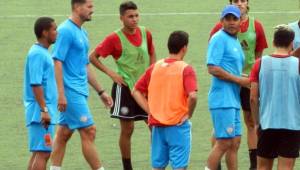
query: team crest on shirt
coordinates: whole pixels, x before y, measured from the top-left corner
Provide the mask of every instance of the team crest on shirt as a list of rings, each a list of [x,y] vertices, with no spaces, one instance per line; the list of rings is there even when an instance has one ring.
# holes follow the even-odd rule
[[[81,122],[87,122],[88,118],[85,116],[81,116],[80,119]]]
[[[236,52],[239,50],[236,48],[234,48],[233,51]]]

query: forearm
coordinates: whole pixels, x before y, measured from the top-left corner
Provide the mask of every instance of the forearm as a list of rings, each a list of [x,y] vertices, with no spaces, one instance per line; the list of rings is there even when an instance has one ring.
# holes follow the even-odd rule
[[[250,96],[250,105],[252,116],[254,120],[255,124],[259,124],[259,102],[258,87],[257,83],[251,83]]]
[[[88,81],[89,83],[98,94],[99,92],[103,91],[103,89],[99,83],[97,82],[96,77],[91,67],[89,66],[91,65],[87,65],[88,77]]]
[[[141,92],[134,88],[132,92],[132,95],[135,100],[138,104],[145,112],[149,114],[150,112],[147,99],[146,98]]]
[[[197,101],[197,93],[195,90],[193,93],[192,91],[189,95],[188,100],[188,114],[189,118],[191,118],[196,107]]]
[[[98,69],[104,73],[111,77],[112,74],[110,73],[114,72],[103,64],[102,63],[99,59],[99,55],[94,51],[90,54],[89,58],[90,62]]]
[[[32,86],[33,93],[35,97],[35,98],[39,105],[42,110],[45,106],[46,108],[46,104],[44,98],[44,94],[42,86]]]
[[[55,75],[57,86],[58,94],[60,95],[64,95],[64,89],[63,80],[62,65],[61,61],[55,60],[54,65],[55,63]]]
[[[231,82],[238,83],[239,79],[240,78],[234,75],[229,73],[220,67],[218,66],[208,66],[208,70],[209,74],[210,74],[222,80],[230,81]]]

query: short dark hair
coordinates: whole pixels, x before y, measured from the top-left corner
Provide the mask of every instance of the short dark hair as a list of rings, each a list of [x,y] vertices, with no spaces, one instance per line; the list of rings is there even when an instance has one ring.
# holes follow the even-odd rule
[[[169,53],[172,54],[178,54],[183,47],[188,45],[189,37],[188,33],[183,31],[175,31],[171,33],[168,40],[168,45]]]
[[[293,42],[295,35],[294,31],[287,25],[283,24],[284,25],[279,25],[275,27],[275,29],[273,39],[274,46],[277,47],[287,48]]]
[[[230,4],[234,3],[233,2],[233,0],[229,0]],[[248,7],[247,5],[247,11],[251,10],[250,9],[249,5]],[[249,0],[246,1],[249,3]]]
[[[47,17],[41,17],[37,19],[34,25],[34,31],[37,38],[41,38],[42,36],[42,34],[44,30],[49,30],[52,26],[52,24],[55,20],[53,18]]]
[[[119,9],[119,11],[120,15],[124,15],[124,13],[128,10],[136,10],[138,9],[136,4],[134,2],[130,1],[126,1],[122,3],[121,2]]]
[[[74,5],[77,4],[82,4],[86,3],[86,0],[71,0],[71,3],[72,9]]]

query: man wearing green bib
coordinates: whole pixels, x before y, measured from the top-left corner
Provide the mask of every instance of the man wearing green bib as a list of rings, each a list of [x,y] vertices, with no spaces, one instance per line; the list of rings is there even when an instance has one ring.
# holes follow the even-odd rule
[[[240,9],[241,13],[241,18],[240,31],[238,35],[239,40],[243,49],[245,56],[245,62],[243,70],[243,75],[248,77],[252,67],[256,59],[261,57],[264,49],[268,47],[262,24],[259,21],[248,15],[249,9],[249,0],[229,0],[230,4],[236,5]],[[242,86],[240,94],[241,100],[241,104],[243,111],[244,115],[244,119],[247,129],[247,141],[249,150],[250,166],[250,170],[256,169],[256,158],[257,138],[254,121],[251,115],[250,104],[250,89]],[[210,34],[210,37],[215,33],[221,29],[222,29],[222,25],[220,22],[215,25]]]
[[[90,62],[97,68],[109,76],[114,81],[112,89],[112,96],[114,100],[114,105],[111,110],[111,118],[118,118],[120,121],[121,131],[119,141],[119,145],[121,153],[123,166],[123,170],[132,170],[131,159],[131,138],[134,128],[134,121],[141,120],[147,121],[148,116],[142,108],[140,108],[131,95],[131,91],[139,78],[150,65],[155,62],[155,53],[151,34],[148,30],[141,26],[138,26],[139,18],[139,13],[136,4],[131,1],[125,1],[120,6],[120,19],[123,23],[123,27],[115,31],[106,37],[96,48],[90,55]],[[102,64],[98,57],[105,58],[111,55],[114,59],[117,66],[116,72]]]

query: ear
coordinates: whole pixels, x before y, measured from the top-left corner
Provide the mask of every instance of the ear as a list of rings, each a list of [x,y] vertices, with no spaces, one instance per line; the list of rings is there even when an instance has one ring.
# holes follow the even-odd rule
[[[42,37],[48,37],[49,31],[45,30],[43,30],[42,35]]]

